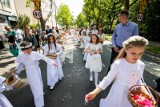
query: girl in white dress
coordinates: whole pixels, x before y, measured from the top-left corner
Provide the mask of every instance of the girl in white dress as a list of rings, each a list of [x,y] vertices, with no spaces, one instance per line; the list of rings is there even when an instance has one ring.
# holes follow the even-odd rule
[[[86,37],[85,42],[86,46],[90,43],[91,37],[91,33],[90,31]],[[88,53],[85,52],[84,55],[83,60],[86,61],[87,59]],[[85,46],[85,48],[86,48],[86,47]]]
[[[7,79],[1,76],[0,77],[0,107],[13,107],[6,97],[1,93],[6,90],[6,87],[4,85],[4,81]]]
[[[43,87],[43,83],[41,75],[41,71],[39,67],[39,63],[38,61],[42,59],[43,60],[49,64],[51,65],[49,66],[57,67],[57,64],[52,60],[48,58],[43,55],[39,54],[38,52],[32,51],[32,44],[29,42],[23,41],[20,45],[20,47],[22,51],[23,52],[19,55],[17,57],[15,61],[15,62],[19,64],[18,65],[16,68],[16,77],[18,77],[18,73],[19,75],[24,65],[26,69],[27,78],[31,89],[31,90],[33,94],[35,106],[38,107],[43,107],[44,105]]]
[[[83,31],[82,34],[81,39],[80,37],[81,43],[80,48],[84,49],[86,45],[85,41],[86,37],[86,31]]]
[[[88,55],[85,67],[89,69],[90,71],[90,81],[93,81],[93,73],[94,71],[95,82],[95,86],[99,85],[98,84],[98,72],[101,72],[102,68],[102,64],[101,55],[100,55],[102,52],[102,46],[100,42],[99,44],[99,38],[96,34],[92,34],[91,37],[91,41],[86,47],[84,51],[84,52],[88,53]]]
[[[61,40],[57,40],[59,41],[57,42],[60,46],[62,50],[62,51],[59,56],[60,61],[62,65],[62,67],[65,63],[65,52],[64,54],[65,49],[63,43],[64,43],[62,39]]]
[[[92,100],[97,94],[103,90],[105,90],[110,83],[114,80],[115,80],[108,95],[105,99],[101,99],[100,102],[100,107],[132,107],[127,98],[127,95],[130,87],[137,84],[142,84],[141,79],[143,75],[144,67],[145,66],[143,62],[140,59],[144,52],[145,47],[148,43],[148,39],[147,41],[145,38],[138,36],[133,36],[127,40],[123,43],[123,47],[117,58],[114,62],[111,67],[111,69],[107,76],[105,77],[95,90],[89,93],[86,98],[88,99],[86,100]],[[147,91],[144,88],[140,88],[145,92]]]
[[[63,76],[64,78],[63,73],[62,66],[60,62],[59,56],[62,52],[61,46],[58,44],[56,44],[56,40],[54,36],[52,35],[54,34],[49,34],[48,37],[48,44],[47,44],[43,47],[44,53],[44,55],[48,56],[52,55],[56,55],[56,57],[52,59],[52,60],[56,62],[57,66],[57,68],[56,68],[49,64],[47,64],[47,83],[50,87],[50,89],[53,89],[55,85],[58,81],[58,80],[62,80]]]

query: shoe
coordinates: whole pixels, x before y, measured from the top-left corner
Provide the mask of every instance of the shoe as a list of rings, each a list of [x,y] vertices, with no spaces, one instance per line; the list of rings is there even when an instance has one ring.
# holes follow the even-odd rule
[[[95,87],[99,86],[97,85],[99,84],[95,83]]]
[[[53,90],[54,86],[50,86],[50,90]]]
[[[90,77],[90,82],[92,82],[93,81],[93,77]]]
[[[154,80],[153,81],[157,86],[158,80],[158,79],[156,79]]]

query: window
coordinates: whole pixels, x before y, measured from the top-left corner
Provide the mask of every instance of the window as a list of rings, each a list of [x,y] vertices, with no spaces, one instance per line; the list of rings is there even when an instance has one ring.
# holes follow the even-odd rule
[[[10,8],[10,0],[3,0],[1,1],[3,6]]]

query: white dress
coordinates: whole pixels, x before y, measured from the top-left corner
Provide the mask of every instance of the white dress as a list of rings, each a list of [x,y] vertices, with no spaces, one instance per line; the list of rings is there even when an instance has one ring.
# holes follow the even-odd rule
[[[101,55],[100,54],[96,54],[92,55],[89,53],[87,57],[87,59],[85,67],[89,69],[91,70],[89,71],[91,71],[94,72],[92,71],[97,72],[101,72],[102,68],[102,64]],[[98,50],[96,51],[101,50],[102,50],[102,46],[101,43],[96,44],[90,43],[86,46],[85,50],[86,49],[93,50]]]
[[[43,55],[39,54],[38,52],[32,51],[30,55],[28,55],[23,53],[17,56],[16,60],[15,61],[16,63],[20,63],[19,64],[16,69],[16,72],[19,74],[21,71],[24,65],[26,69],[27,78],[30,85],[30,87],[34,97],[35,106],[37,107],[41,107],[44,106],[44,102],[43,89],[43,83],[41,75],[41,71],[39,67],[39,63],[38,61],[42,59],[43,60],[52,66],[55,66],[52,64],[57,64],[54,61],[48,58]]]
[[[85,43],[86,45],[84,46],[86,46],[90,43],[90,39],[92,39],[88,36],[86,36]],[[84,59],[86,62],[88,54],[89,53],[84,53],[83,61]],[[85,47],[85,48],[86,48],[87,47]]]
[[[135,63],[133,64],[129,63],[123,58],[116,61],[112,64],[111,69],[108,74],[102,81],[99,85],[100,88],[104,90],[105,90],[108,85],[115,79],[115,81],[112,86],[108,95],[105,99],[101,99],[100,102],[100,107],[132,107],[129,101],[128,100],[127,96],[129,88],[134,85],[138,84],[142,84],[141,79],[143,74],[144,68],[144,63],[139,60]]]
[[[59,56],[60,61],[61,63],[65,61],[65,56],[64,52],[63,45],[60,45],[60,46],[62,50],[62,51]]]
[[[4,77],[0,76],[0,107],[13,107],[6,97],[1,93],[4,91],[5,91],[5,87],[3,83],[3,81],[6,79]]]
[[[45,55],[55,53],[59,56],[58,57],[54,60],[58,66],[56,68],[48,64],[47,65],[47,84],[50,86],[54,86],[56,82],[57,84],[58,80],[62,80],[63,76],[64,77],[61,63],[59,57],[60,54],[62,53],[62,50],[60,45],[58,44],[56,44],[56,50],[54,44],[51,44],[50,47],[50,51],[47,43],[43,48],[44,52]]]
[[[85,48],[86,44],[85,43],[86,36],[82,36],[81,39],[81,44],[79,48]]]

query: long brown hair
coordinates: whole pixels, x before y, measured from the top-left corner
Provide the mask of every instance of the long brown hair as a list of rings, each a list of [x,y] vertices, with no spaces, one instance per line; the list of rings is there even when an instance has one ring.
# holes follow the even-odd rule
[[[131,37],[125,41],[123,43],[123,47],[120,52],[116,59],[116,60],[119,59],[124,58],[126,55],[125,49],[126,50],[130,48],[137,47],[146,47],[144,46],[148,45],[148,40],[143,37],[139,36],[133,36]]]
[[[90,43],[93,43],[92,38],[94,36],[96,36],[96,44],[100,43],[99,42],[99,38],[98,35],[94,34],[91,35]]]
[[[50,45],[51,43],[50,42],[50,38],[53,38],[54,40],[54,45],[56,50],[56,40],[53,34],[48,34],[48,40],[47,38],[49,50],[51,49]]]

